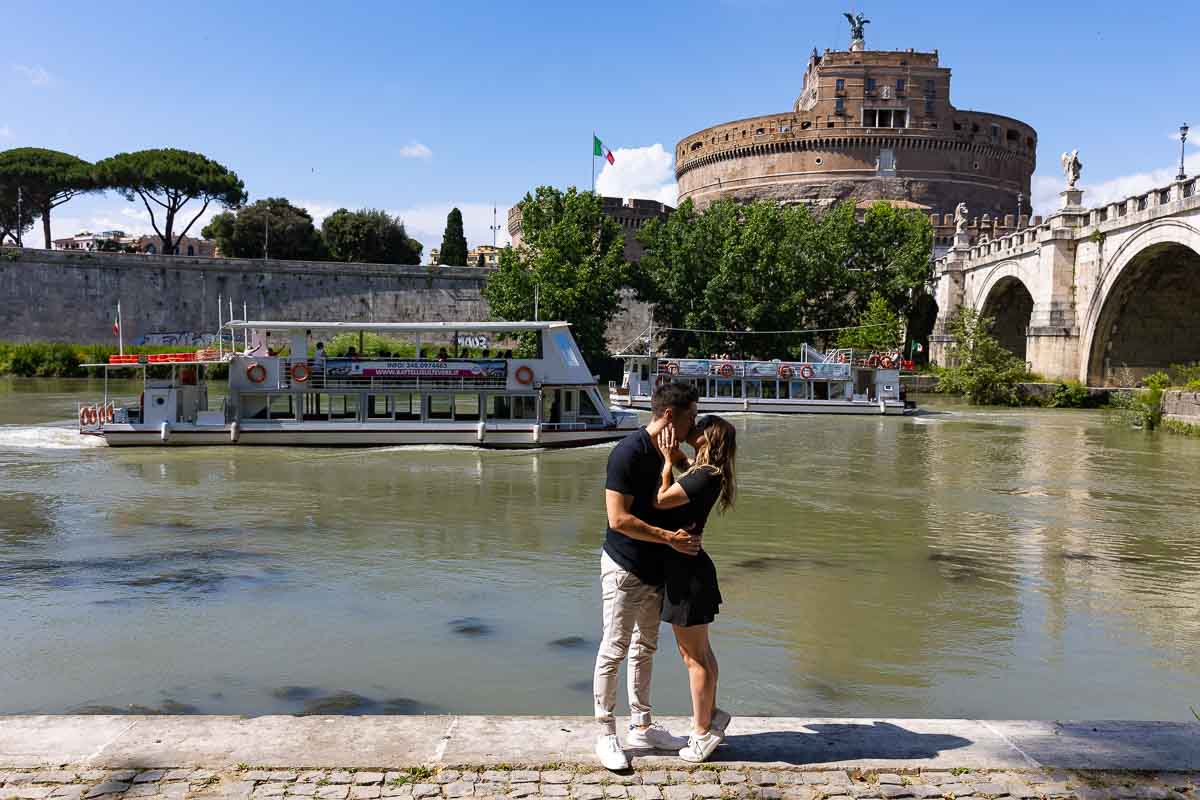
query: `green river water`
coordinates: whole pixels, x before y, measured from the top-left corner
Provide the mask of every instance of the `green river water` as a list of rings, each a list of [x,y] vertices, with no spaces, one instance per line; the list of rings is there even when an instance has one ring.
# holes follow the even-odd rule
[[[599,629],[599,549],[604,529],[603,484],[609,446],[541,452],[480,451],[464,448],[305,449],[295,448],[110,449],[76,436],[75,401],[95,398],[98,383],[0,379],[0,713],[54,713],[136,707],[203,713],[295,713],[307,710],[394,713],[590,714],[591,671]],[[1100,412],[985,409],[925,397],[920,414],[909,418],[731,415],[740,435],[739,506],[710,523],[704,543],[718,566],[725,603],[712,631],[721,670],[720,703],[736,713],[826,716],[1191,719],[1189,704],[1200,706],[1200,440],[1112,428]],[[654,676],[654,706],[664,714],[688,710],[686,678],[668,630],[664,630]]]

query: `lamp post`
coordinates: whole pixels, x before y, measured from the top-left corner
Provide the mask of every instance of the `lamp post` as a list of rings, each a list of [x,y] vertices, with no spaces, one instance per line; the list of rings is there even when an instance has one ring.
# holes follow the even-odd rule
[[[23,248],[22,231],[22,187],[18,186],[17,191],[17,201],[16,242],[18,248]]]
[[[1179,173],[1176,178],[1177,182],[1186,180],[1187,176],[1185,172],[1184,165],[1185,145],[1189,129],[1188,123],[1184,123],[1179,129],[1180,133],[1181,148]]]
[[[493,234],[493,248],[496,248],[497,237],[497,233],[500,228],[497,221],[497,209],[494,203],[493,212],[493,224],[490,229]]]

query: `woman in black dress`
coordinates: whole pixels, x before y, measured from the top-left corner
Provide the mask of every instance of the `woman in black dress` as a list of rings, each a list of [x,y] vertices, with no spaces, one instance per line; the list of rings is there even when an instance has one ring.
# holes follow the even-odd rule
[[[718,666],[709,639],[708,626],[718,613],[721,599],[714,563],[703,549],[694,557],[672,550],[667,554],[662,620],[672,624],[680,653],[688,670],[693,704],[693,730],[688,746],[680,750],[680,757],[689,762],[704,762],[723,740],[731,716],[715,706]],[[660,509],[675,509],[677,527],[691,527],[696,537],[702,534],[712,508],[719,504],[722,513],[732,507],[735,497],[736,431],[730,423],[713,414],[699,419],[688,441],[697,452],[688,470],[675,481],[671,465],[680,457],[672,426],[667,426],[656,441],[665,458],[656,505]]]

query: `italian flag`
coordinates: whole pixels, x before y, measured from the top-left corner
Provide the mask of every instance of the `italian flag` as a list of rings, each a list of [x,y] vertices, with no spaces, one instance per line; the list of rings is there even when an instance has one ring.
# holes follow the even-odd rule
[[[599,138],[593,135],[594,144],[593,157],[604,157],[609,164],[615,164],[615,159],[612,153],[602,142]]]

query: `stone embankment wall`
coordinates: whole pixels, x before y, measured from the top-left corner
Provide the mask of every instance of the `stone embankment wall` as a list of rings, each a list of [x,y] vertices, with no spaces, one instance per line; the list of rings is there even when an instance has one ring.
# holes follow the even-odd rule
[[[1163,396],[1163,407],[1164,419],[1200,432],[1200,392],[1174,390],[1165,392]]]
[[[223,305],[221,316],[228,319],[231,299],[235,318],[241,318],[244,304],[251,319],[375,322],[486,321],[490,316],[482,292],[490,270],[471,267],[411,266],[134,255],[2,248],[0,252],[0,339],[20,341],[41,340],[80,343],[113,343],[112,328],[118,300],[121,305],[126,342],[147,334],[171,332],[212,333],[217,329],[218,297]],[[616,348],[633,338],[649,324],[649,309],[630,300],[609,329],[610,344]]]

